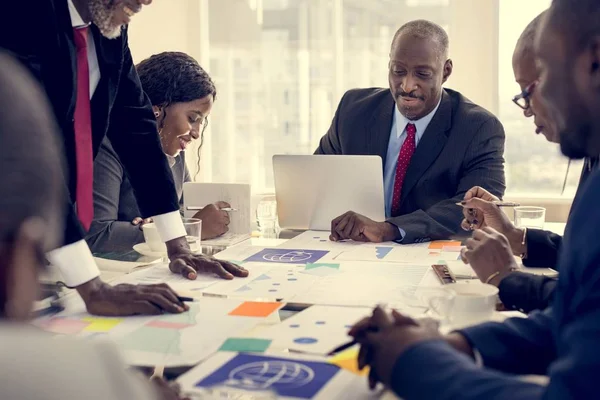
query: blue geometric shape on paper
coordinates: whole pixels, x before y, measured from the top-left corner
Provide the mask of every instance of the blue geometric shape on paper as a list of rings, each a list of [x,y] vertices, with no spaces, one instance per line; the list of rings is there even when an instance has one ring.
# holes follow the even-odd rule
[[[301,344],[313,344],[317,342],[318,341],[316,338],[306,337],[300,337],[300,338],[293,339],[294,343]]]
[[[265,249],[246,259],[247,262],[269,262],[276,263],[299,264],[313,263],[317,261],[327,254],[328,254],[328,251],[318,250],[274,249]]]
[[[271,390],[276,392],[278,396],[305,399],[310,399],[316,396],[323,388],[336,374],[340,369],[336,366],[328,363],[278,358],[243,353],[235,356],[211,374],[200,381],[194,386],[206,388],[221,385],[246,390]]]
[[[391,247],[376,247],[376,257],[379,259],[383,259],[394,249]]]
[[[249,291],[253,289],[247,285],[245,285],[241,287],[236,290],[236,292],[240,292]]]
[[[293,328],[298,328],[301,326],[298,324],[292,324],[288,327]]]
[[[261,275],[256,278],[255,277],[255,281],[270,280],[271,278],[271,277],[265,274],[263,274]]]

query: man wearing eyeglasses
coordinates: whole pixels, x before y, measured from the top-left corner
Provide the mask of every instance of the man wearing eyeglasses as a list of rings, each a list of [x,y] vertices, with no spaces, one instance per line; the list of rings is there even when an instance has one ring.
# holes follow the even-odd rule
[[[521,257],[525,266],[532,267],[555,267],[562,240],[561,236],[548,231],[537,229],[517,228],[493,202],[499,199],[481,187],[475,187],[467,192],[464,213],[463,229],[468,230],[491,228],[497,231],[505,237],[497,236],[490,232],[482,232],[468,242],[463,260],[471,265],[481,280],[499,287],[500,299],[507,308],[527,312],[548,307],[556,286],[557,279],[515,271],[516,266],[513,255]],[[525,117],[533,117],[537,134],[542,133],[549,142],[559,143],[558,132],[537,89],[539,75],[533,50],[535,35],[544,14],[542,13],[529,24],[520,37],[513,55],[513,68],[516,80],[523,91],[513,98],[513,102],[523,110]],[[598,158],[587,158],[585,162],[574,203],[578,201],[584,181],[598,165]],[[491,257],[499,247],[504,247],[505,251],[499,252],[503,257]]]

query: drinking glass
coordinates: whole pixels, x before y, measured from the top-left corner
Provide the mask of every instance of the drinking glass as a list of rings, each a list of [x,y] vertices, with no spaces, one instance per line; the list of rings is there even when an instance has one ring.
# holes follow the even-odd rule
[[[546,209],[543,207],[521,206],[514,208],[514,223],[516,227],[523,228],[532,228],[543,229],[545,220]]]
[[[278,232],[277,211],[277,202],[271,197],[265,197],[258,203],[256,214],[257,222],[261,236],[271,238],[277,237]]]
[[[194,253],[200,253],[202,249],[201,244],[202,220],[195,218],[182,218],[183,223],[186,231],[186,239],[191,251]]]

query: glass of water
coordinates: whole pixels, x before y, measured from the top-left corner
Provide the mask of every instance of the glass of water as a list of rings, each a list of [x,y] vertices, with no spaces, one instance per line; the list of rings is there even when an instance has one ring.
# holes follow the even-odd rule
[[[201,244],[202,220],[195,218],[182,218],[183,223],[186,231],[186,239],[191,251],[194,253],[200,253],[202,249]]]
[[[514,207],[514,223],[516,227],[523,228],[530,228],[543,229],[545,221],[546,210],[544,207],[524,206]]]
[[[262,199],[258,204],[256,214],[257,222],[261,236],[271,238],[277,237],[278,233],[277,210],[277,203],[273,195]]]

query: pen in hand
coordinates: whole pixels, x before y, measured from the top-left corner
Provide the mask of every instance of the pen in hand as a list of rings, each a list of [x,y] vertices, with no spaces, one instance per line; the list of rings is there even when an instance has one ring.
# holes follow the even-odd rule
[[[519,203],[511,202],[506,202],[496,201],[491,202],[498,207],[519,207],[520,205]],[[466,206],[466,201],[461,201],[463,202],[459,202],[455,203],[457,206],[464,207]]]

